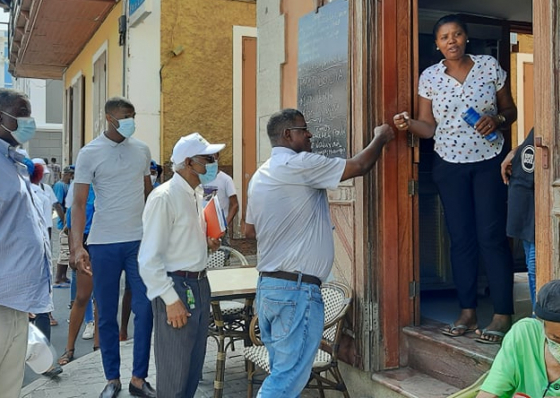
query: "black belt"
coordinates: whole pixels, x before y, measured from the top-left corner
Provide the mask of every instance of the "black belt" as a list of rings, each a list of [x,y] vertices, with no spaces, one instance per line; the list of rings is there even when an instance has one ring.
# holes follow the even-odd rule
[[[320,287],[322,283],[320,279],[314,276],[305,274],[298,273],[294,273],[282,271],[278,271],[274,272],[260,272],[260,276],[264,277],[268,277],[286,280],[293,281],[298,281],[301,276],[301,281],[304,283],[314,284]]]
[[[207,272],[208,271],[204,270],[198,272],[182,271],[178,270],[180,271],[168,272],[168,275],[174,275],[185,278],[190,279],[202,279],[206,277],[207,276]]]

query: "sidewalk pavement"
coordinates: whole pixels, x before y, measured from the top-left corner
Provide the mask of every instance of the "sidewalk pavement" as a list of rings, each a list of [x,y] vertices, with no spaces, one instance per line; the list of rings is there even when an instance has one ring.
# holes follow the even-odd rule
[[[31,383],[22,389],[21,398],[55,398],[98,397],[106,383],[103,373],[100,351],[96,351],[76,359],[63,367],[64,372],[54,379],[43,377]],[[247,391],[247,379],[243,354],[243,342],[236,342],[236,350],[227,352],[223,398],[237,398],[246,397]],[[208,338],[206,358],[203,371],[203,380],[201,380],[195,398],[212,398],[214,393],[213,385],[215,373],[217,345],[213,338]],[[121,377],[122,389],[118,398],[127,398],[132,396],[128,392],[128,386],[131,376],[132,366],[133,339],[121,343]],[[154,357],[152,348],[148,380],[155,389],[156,376]],[[307,390],[302,393],[301,398],[310,398],[318,396],[316,392]],[[259,387],[255,387],[255,395]]]

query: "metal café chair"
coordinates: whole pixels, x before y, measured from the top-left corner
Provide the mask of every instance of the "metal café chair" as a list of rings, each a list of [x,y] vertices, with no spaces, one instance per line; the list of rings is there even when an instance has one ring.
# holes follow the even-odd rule
[[[218,348],[217,353],[216,375],[214,383],[214,397],[221,397],[223,393],[223,386],[225,363],[227,349],[235,350],[235,341],[239,340],[243,340],[245,345],[251,344],[249,337],[248,328],[253,312],[253,297],[245,298],[244,302],[223,300],[211,300],[211,317],[208,330],[208,335],[212,337],[217,342]],[[248,262],[242,254],[236,250],[222,245],[219,250],[215,252],[209,257],[208,268],[216,268],[242,266],[249,266]],[[226,338],[230,341],[226,345]]]
[[[209,269],[221,268],[231,266],[245,266],[249,265],[245,257],[238,251],[228,246],[221,246],[218,250],[209,255],[207,265]],[[236,326],[236,328],[241,327],[242,316],[245,309],[245,304],[238,301],[220,301],[219,304],[223,320],[228,323],[227,327],[231,327]],[[210,327],[210,335],[215,338],[216,327],[213,321],[216,318],[212,315]],[[214,313],[214,309],[212,307],[212,314]]]
[[[317,389],[321,398],[325,397],[324,390],[333,390],[341,392],[346,398],[350,397],[343,379],[338,367],[338,351],[342,335],[342,331],[348,309],[351,302],[351,290],[343,284],[336,282],[330,282],[322,284],[321,291],[324,303],[325,319],[321,344],[315,357],[309,380],[305,389]],[[259,367],[267,376],[270,372],[268,352],[258,336],[258,325],[257,316],[254,316],[251,322],[249,333],[253,345],[244,348],[244,355],[247,363],[248,383],[247,398],[253,398],[253,384],[261,383],[256,377]]]
[[[220,338],[229,338],[229,343],[225,346],[224,353],[230,345],[233,352],[235,349],[234,342],[241,339],[249,341],[246,324],[247,317],[253,314],[247,314],[248,306],[247,302],[224,300],[220,301],[212,300],[211,316],[209,328],[209,336],[213,337],[220,345]],[[249,265],[247,260],[239,251],[227,246],[221,246],[218,250],[210,255],[208,261],[208,268],[221,268],[231,266],[245,266]],[[252,300],[250,306],[252,309]]]

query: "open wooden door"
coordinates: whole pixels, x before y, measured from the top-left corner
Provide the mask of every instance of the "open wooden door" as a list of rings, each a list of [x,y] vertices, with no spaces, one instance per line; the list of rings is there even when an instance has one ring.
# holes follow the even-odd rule
[[[558,68],[557,64],[560,56],[559,28],[559,0],[545,0],[543,1],[533,1],[534,39],[534,71],[535,103],[535,129],[536,165],[535,169],[536,247],[537,291],[545,283],[552,279],[560,279],[560,258],[559,254],[560,242],[560,148],[558,144],[560,137],[559,125],[560,77],[556,72]]]

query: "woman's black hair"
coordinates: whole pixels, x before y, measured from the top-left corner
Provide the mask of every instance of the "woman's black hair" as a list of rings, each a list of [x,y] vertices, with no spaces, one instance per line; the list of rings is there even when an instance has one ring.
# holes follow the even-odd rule
[[[464,22],[458,14],[452,14],[441,17],[437,22],[436,22],[433,28],[433,36],[435,41],[437,38],[437,34],[441,26],[442,26],[449,23],[454,23],[460,26],[467,35],[468,35],[468,31],[466,23]]]

